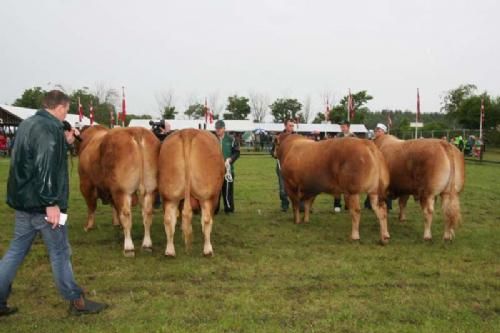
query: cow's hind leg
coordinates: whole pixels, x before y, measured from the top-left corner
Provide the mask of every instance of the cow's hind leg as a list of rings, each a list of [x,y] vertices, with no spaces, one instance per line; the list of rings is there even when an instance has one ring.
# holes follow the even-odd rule
[[[113,193],[113,201],[116,205],[116,208],[118,212],[119,219],[121,223],[123,228],[124,238],[124,255],[127,257],[135,257],[134,246],[131,235],[132,224],[131,203],[131,196],[122,192],[117,193]]]
[[[435,198],[433,195],[422,195],[420,198],[420,202],[422,210],[423,210],[425,222],[424,223],[424,240],[431,240],[432,238],[432,234],[431,229],[434,210],[434,206]]]
[[[177,221],[178,202],[167,201],[164,197],[163,199],[164,205],[164,225],[167,241],[166,249],[165,252],[165,256],[170,257],[175,257],[176,253],[175,254],[174,238],[175,228]]]
[[[200,203],[202,211],[201,216],[202,231],[204,236],[204,245],[203,252],[204,256],[213,256],[213,249],[210,237],[213,224],[213,219],[211,203],[209,200],[201,202]]]
[[[379,222],[380,226],[380,239],[382,244],[387,244],[390,237],[388,230],[387,217],[387,206],[385,202],[380,199],[381,203],[377,194],[368,194],[372,208]]]
[[[193,213],[191,204],[190,199],[184,201],[182,212],[182,228],[184,241],[185,245],[185,249],[187,253],[190,253],[192,250],[193,235],[192,228],[192,219]],[[203,223],[202,226],[203,228]]]
[[[347,196],[344,197],[347,201],[352,222],[352,226],[351,239],[354,240],[360,240],[359,229],[360,217],[360,213],[359,194],[351,194]]]
[[[448,194],[448,193],[441,194],[442,204],[442,209],[445,221],[443,240],[450,241],[454,238],[454,230],[458,224],[460,220],[461,216],[460,211],[460,206],[458,194],[454,193]]]
[[[309,223],[310,219],[310,214],[315,197],[311,197],[313,198],[304,199],[304,223]]]
[[[121,226],[120,220],[119,219],[119,215],[117,209],[116,210],[114,203],[112,206],[112,222],[113,226],[117,227]]]
[[[80,182],[80,189],[82,194],[85,199],[87,206],[88,210],[87,215],[87,222],[84,228],[85,232],[95,228],[95,214],[97,203],[97,189],[90,184],[86,182]]]
[[[142,246],[143,249],[147,251],[152,251],[152,242],[150,233],[153,217],[153,209],[154,193],[148,192],[150,193],[146,193],[141,201],[142,209],[142,213],[144,228],[144,236]]]
[[[407,195],[403,195],[399,197],[399,220],[401,223],[405,221],[406,221],[406,216],[405,211],[408,199],[409,199],[409,196]]]

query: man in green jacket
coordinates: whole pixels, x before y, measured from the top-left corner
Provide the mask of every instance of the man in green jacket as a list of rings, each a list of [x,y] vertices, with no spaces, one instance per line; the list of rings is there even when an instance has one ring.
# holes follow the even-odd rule
[[[64,218],[68,207],[69,185],[67,158],[67,145],[75,140],[73,128],[65,131],[62,122],[65,118],[69,109],[70,100],[68,96],[56,89],[47,93],[43,102],[44,109],[37,111],[35,115],[26,119],[19,125],[13,150],[7,187],[7,204],[16,210],[15,215],[14,237],[9,248],[0,262],[0,316],[10,315],[16,312],[17,308],[7,306],[7,300],[11,292],[11,286],[17,271],[29,251],[33,241],[38,233],[41,234],[48,250],[55,283],[62,296],[70,302],[69,312],[76,315],[101,312],[107,305],[88,300],[84,297],[83,292],[74,279],[70,257],[71,251]]]
[[[223,120],[218,120],[215,124],[216,134],[219,141],[224,158],[226,167],[226,169],[230,167],[230,176],[226,173],[223,184],[222,192],[221,194],[223,198],[224,208],[224,213],[234,213],[234,162],[240,157],[240,149],[238,141],[232,136],[226,133],[225,132],[225,124]],[[215,212],[218,212],[218,206]]]

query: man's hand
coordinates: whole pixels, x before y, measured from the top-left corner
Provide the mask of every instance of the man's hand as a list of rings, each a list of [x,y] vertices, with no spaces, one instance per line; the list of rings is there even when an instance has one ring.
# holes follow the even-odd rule
[[[64,132],[67,143],[71,145],[72,144],[74,143],[75,139],[75,135],[76,135],[80,134],[76,132],[78,130],[74,129],[69,130],[71,131],[66,131]]]
[[[60,218],[60,210],[58,206],[57,205],[55,206],[46,207],[46,216],[47,222],[53,225],[51,229],[55,229],[59,224]]]

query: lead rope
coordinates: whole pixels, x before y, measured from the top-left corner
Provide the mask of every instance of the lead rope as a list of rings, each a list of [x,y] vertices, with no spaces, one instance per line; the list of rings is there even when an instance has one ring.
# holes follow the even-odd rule
[[[231,167],[230,162],[226,162],[225,164],[226,172],[224,177],[227,183],[228,182],[233,182],[233,179],[231,171]]]

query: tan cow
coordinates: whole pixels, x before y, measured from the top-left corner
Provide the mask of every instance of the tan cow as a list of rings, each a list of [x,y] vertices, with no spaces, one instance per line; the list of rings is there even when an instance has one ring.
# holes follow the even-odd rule
[[[122,225],[124,233],[124,255],[129,256],[134,256],[134,246],[131,236],[132,219],[131,208],[133,199],[136,195],[142,207],[142,214],[144,226],[144,236],[142,247],[149,251],[152,247],[150,232],[152,220],[154,194],[157,188],[157,164],[160,142],[151,131],[141,128],[116,128],[109,130],[101,126],[94,126],[82,132],[82,142],[79,149],[79,163],[80,189],[86,201],[88,208],[88,216],[85,230],[88,231],[94,227],[97,198],[101,198],[104,203],[110,202],[113,209],[113,225]]]
[[[459,193],[463,190],[465,173],[463,156],[457,148],[443,140],[433,139],[400,140],[391,135],[383,135],[373,140],[383,154],[388,164],[391,179],[389,189],[392,197],[399,198],[400,213],[399,217],[401,221],[405,220],[405,209],[408,198],[411,194],[419,201],[425,217],[424,240],[432,240],[431,227],[434,209],[435,197],[440,194],[442,201],[442,208],[445,218],[444,240],[451,240],[454,236],[454,231],[461,218],[460,210]]]
[[[334,195],[344,194],[352,218],[352,228],[351,239],[359,240],[360,205],[359,200],[360,193],[368,193],[371,202],[380,225],[380,238],[382,243],[387,243],[390,237],[387,227],[387,212],[384,200],[386,196],[386,190],[389,183],[389,176],[386,164],[381,154],[372,142],[356,138],[345,138],[316,142],[295,134],[282,133],[277,138],[275,151],[278,159],[285,184],[285,189],[293,204],[295,223],[301,223],[299,211],[299,202],[304,200],[304,223],[309,221],[310,209],[315,198],[320,193],[328,193]]]
[[[159,170],[158,187],[163,199],[164,211],[164,222],[167,241],[165,256],[175,256],[174,237],[175,228],[177,221],[177,212],[180,201],[184,200],[182,212],[182,227],[186,249],[190,252],[192,244],[192,215],[191,198],[198,200],[201,208],[201,223],[204,236],[204,244],[203,255],[213,255],[213,250],[210,239],[214,212],[223,183],[224,171],[224,161],[220,146],[215,136],[210,132],[192,129],[184,129],[169,135],[162,144],[159,157]]]

